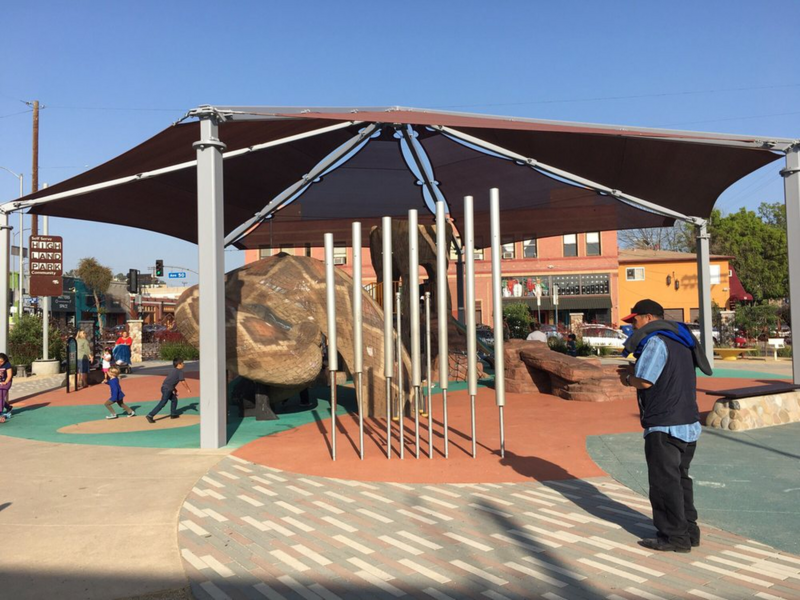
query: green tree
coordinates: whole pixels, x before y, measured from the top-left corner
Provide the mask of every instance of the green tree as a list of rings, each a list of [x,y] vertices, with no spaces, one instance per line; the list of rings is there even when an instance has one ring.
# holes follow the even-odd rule
[[[503,310],[503,314],[509,327],[510,337],[517,339],[525,339],[530,332],[529,324],[532,320],[530,314],[528,305],[523,303],[514,303],[504,306]]]
[[[633,249],[642,249],[687,252],[694,251],[694,226],[678,221],[671,227],[651,228],[624,230],[618,232],[619,245],[624,248]]]
[[[43,323],[40,317],[28,314],[23,314],[19,322],[9,331],[9,344],[8,353],[12,364],[28,364],[42,357],[43,351]],[[63,357],[64,351],[64,344],[57,328],[51,326],[49,333],[49,352],[52,358],[60,361]]]
[[[763,300],[783,298],[788,295],[788,259],[785,220],[785,211],[777,204],[763,204],[758,208],[758,213],[742,208],[737,212],[723,216],[719,210],[714,210],[709,220],[708,229],[711,236],[711,253],[733,256],[732,263],[745,289],[759,302]]]
[[[100,265],[96,259],[89,257],[80,259],[76,274],[93,294],[97,311],[97,321],[101,332],[104,327],[103,321],[104,315],[104,311],[99,299],[100,295],[104,295],[108,290],[113,278],[113,274],[110,268]]]

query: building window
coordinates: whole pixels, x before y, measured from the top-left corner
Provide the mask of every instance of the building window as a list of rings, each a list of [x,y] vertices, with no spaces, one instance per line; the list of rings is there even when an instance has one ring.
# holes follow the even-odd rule
[[[563,236],[563,257],[574,257],[578,256],[577,247],[577,234],[568,234]]]
[[[502,259],[515,259],[515,245],[512,241],[512,243],[507,243],[502,245]]]
[[[720,265],[710,265],[710,285],[720,284],[721,275],[720,270]]]
[[[259,247],[259,259],[262,259],[271,256],[271,247],[265,246],[263,247]]]
[[[584,295],[605,295],[609,294],[609,274],[601,274],[591,274],[581,275],[581,293]]]
[[[523,242],[523,254],[524,258],[537,258],[537,246],[536,239],[530,239]]]
[[[294,245],[289,245],[287,246],[280,246],[279,249],[279,253],[285,253],[289,255],[295,255]]]
[[[598,232],[590,232],[586,234],[586,256],[598,256],[601,254],[600,233]]]
[[[347,265],[347,247],[343,245],[335,245],[333,249],[333,259],[334,265]]]
[[[580,275],[561,275],[561,276],[552,276],[552,284],[558,286],[559,295],[564,296],[580,295]]]
[[[311,245],[310,243],[306,243],[304,247],[304,256],[307,257],[311,257]]]
[[[667,320],[680,322],[684,322],[684,308],[664,308],[664,319]]]
[[[626,281],[641,281],[645,280],[645,271],[644,267],[637,267],[633,268],[626,268]]]
[[[482,315],[482,300],[476,300],[475,307],[475,321],[477,325],[483,324]]]

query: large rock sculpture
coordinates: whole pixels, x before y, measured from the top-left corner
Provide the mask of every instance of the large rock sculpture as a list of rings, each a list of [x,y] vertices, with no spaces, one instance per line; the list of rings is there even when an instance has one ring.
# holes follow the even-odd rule
[[[636,401],[635,389],[623,386],[616,372],[616,365],[603,366],[598,359],[579,359],[553,351],[545,343],[519,340],[508,340],[504,346],[505,370],[505,390],[511,393],[530,393],[535,392],[551,394],[571,401],[600,402],[618,400]]]
[[[229,372],[266,385],[271,403],[288,398],[315,382],[322,366],[322,337],[327,331],[325,265],[317,259],[279,254],[244,266],[227,274],[225,284],[226,335],[226,365]],[[385,384],[384,371],[383,312],[370,296],[362,291],[363,322],[365,414],[372,416],[385,416]],[[352,280],[345,272],[335,269],[337,338],[341,370],[351,371],[353,364]],[[175,314],[177,327],[190,343],[199,346],[199,300],[198,285],[186,290],[179,299]],[[405,352],[403,358],[406,376],[409,368],[409,358]]]

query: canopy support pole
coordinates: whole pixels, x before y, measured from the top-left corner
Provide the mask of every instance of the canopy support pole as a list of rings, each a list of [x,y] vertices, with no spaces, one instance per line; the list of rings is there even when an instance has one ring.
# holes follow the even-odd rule
[[[786,152],[786,168],[780,172],[784,179],[784,188],[787,223],[787,241],[789,276],[789,292],[791,323],[795,330],[800,329],[800,143],[796,143]],[[792,355],[793,373],[793,382],[796,384],[800,383],[800,360],[794,351]]]
[[[710,366],[714,366],[714,345],[712,333],[712,309],[710,283],[710,248],[709,244],[710,236],[707,231],[707,225],[704,220],[702,223],[695,226],[697,251],[696,255],[698,280],[699,319],[701,328],[701,342]]]
[[[200,382],[200,446],[204,449],[218,449],[227,444],[226,384],[225,373],[226,355],[224,284],[224,264],[223,179],[223,152],[226,146],[218,139],[219,123],[217,114],[211,110],[200,117],[201,140],[193,144],[197,154],[199,299],[199,330],[202,378]]]
[[[9,318],[9,289],[10,277],[9,273],[11,228],[8,223],[8,213],[4,211],[0,210],[0,307],[6,307],[0,313],[0,347],[8,352]]]

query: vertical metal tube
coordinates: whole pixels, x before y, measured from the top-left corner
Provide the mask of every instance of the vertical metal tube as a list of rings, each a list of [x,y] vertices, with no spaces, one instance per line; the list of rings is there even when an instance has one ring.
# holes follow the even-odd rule
[[[445,218],[445,203],[439,200],[436,204],[436,234],[437,268],[437,316],[438,338],[439,374],[439,384],[442,390],[443,400],[443,422],[444,454],[446,459],[449,455],[449,438],[447,400],[447,393],[449,378],[449,358],[448,335],[449,322],[451,317],[448,304],[449,295],[448,274],[448,263],[447,226]]]
[[[426,334],[426,379],[427,385],[426,408],[428,423],[428,454],[431,460],[433,456],[432,404],[432,383],[431,378],[432,374],[431,361],[431,316],[430,303],[431,293],[427,290],[424,295]]]
[[[404,460],[404,413],[405,403],[403,387],[404,385],[403,381],[402,324],[402,303],[401,292],[396,292],[397,345],[397,412],[399,424],[399,446],[400,458]]]
[[[412,208],[408,213],[409,274],[408,288],[411,353],[412,364],[411,385],[414,395],[415,451],[415,456],[419,459],[419,399],[421,383],[421,359],[419,284],[418,211]]]
[[[327,232],[324,236],[325,267],[326,277],[327,338],[328,358],[328,368],[330,377],[331,395],[331,446],[332,460],[336,461],[336,412],[337,408],[336,385],[336,371],[338,371],[338,356],[336,322],[335,281],[335,269],[333,257],[333,234]]]
[[[217,449],[227,444],[227,422],[225,360],[226,335],[225,329],[224,268],[224,218],[223,153],[225,146],[218,138],[218,123],[215,115],[209,114],[200,120],[201,139],[194,144],[197,156],[197,209],[199,284],[199,330],[201,357],[200,361],[203,377],[200,383],[200,441],[202,449]]]
[[[710,366],[714,367],[714,359],[712,331],[712,307],[710,284],[710,237],[705,223],[695,227],[696,234],[697,260],[699,318],[701,326],[701,341]]]
[[[19,214],[19,255],[18,259],[19,271],[18,279],[19,285],[19,293],[16,323],[19,323],[22,317],[24,308],[24,292],[25,288],[24,281],[24,266],[23,262],[24,256],[24,214],[20,209]]]
[[[504,350],[503,326],[502,285],[501,259],[502,253],[502,242],[500,228],[499,190],[493,187],[490,191],[490,219],[492,263],[492,292],[494,339],[495,369],[495,389],[496,401],[499,411],[500,437],[500,455],[504,457],[505,444],[504,433],[503,410],[505,403]]]
[[[392,222],[390,217],[382,217],[382,294],[384,317],[384,367],[386,406],[386,434],[387,458],[391,458],[392,415],[391,410],[392,400],[391,381],[394,368],[393,285],[392,250]]]
[[[0,306],[10,307],[9,290],[10,275],[9,272],[11,248],[11,238],[8,214],[4,212],[0,211]],[[8,348],[9,320],[9,310],[0,311],[0,348]]]
[[[41,305],[43,317],[43,360],[48,361],[49,359],[49,341],[50,313],[50,297],[41,297]],[[42,216],[42,233],[45,237],[49,235],[49,216]]]
[[[359,417],[359,453],[362,461],[364,457],[364,407],[362,389],[363,355],[363,345],[362,328],[363,324],[362,313],[362,265],[361,246],[362,242],[360,222],[353,222],[352,227],[353,277],[353,318],[354,370],[356,382],[356,392]]]
[[[787,237],[790,303],[791,322],[797,327],[800,322],[800,144],[796,144],[786,152],[786,168],[780,172],[784,179],[784,187],[787,227]],[[800,358],[794,351],[792,355],[793,375],[794,384],[800,384]]]
[[[466,290],[465,299],[467,346],[468,378],[468,392],[470,397],[471,423],[472,457],[476,458],[476,431],[475,408],[475,398],[477,394],[477,351],[476,328],[475,293],[474,237],[473,196],[464,196],[464,219],[465,223],[464,240],[464,247],[466,266],[465,286]]]

